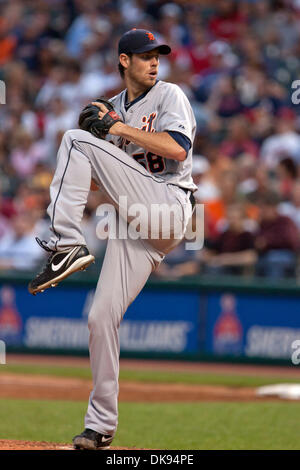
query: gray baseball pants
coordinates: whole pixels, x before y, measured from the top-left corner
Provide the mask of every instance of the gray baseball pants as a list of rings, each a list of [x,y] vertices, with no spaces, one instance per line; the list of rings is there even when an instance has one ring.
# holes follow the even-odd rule
[[[59,251],[66,247],[86,244],[80,225],[90,189],[91,177],[95,180],[104,196],[106,201],[118,209],[119,196],[127,196],[127,206],[139,203],[150,209],[151,204],[166,204],[175,208],[171,235],[176,230],[176,238],[164,239],[163,229],[159,229],[159,238],[155,235],[150,239],[108,239],[105,256],[88,319],[90,360],[93,380],[93,386],[85,419],[85,426],[102,434],[115,435],[118,422],[118,397],[119,357],[120,350],[118,329],[126,310],[143,288],[150,274],[159,264],[167,253],[180,242],[179,233],[182,239],[192,213],[192,209],[188,193],[152,175],[131,157],[119,148],[104,140],[97,139],[88,132],[76,129],[68,131],[64,134],[57,156],[57,166],[50,189],[51,202],[48,208],[48,214],[51,220],[51,237],[47,247]],[[118,223],[127,225],[130,220],[119,216]]]

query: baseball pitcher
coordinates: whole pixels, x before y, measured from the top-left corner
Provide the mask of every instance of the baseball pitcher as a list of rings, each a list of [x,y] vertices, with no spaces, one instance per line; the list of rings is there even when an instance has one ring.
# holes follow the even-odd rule
[[[50,253],[46,267],[28,285],[32,295],[54,286],[71,274],[86,267],[95,260],[89,251],[81,230],[81,222],[91,184],[96,184],[106,201],[119,211],[118,224],[128,225],[131,219],[121,211],[120,196],[126,197],[128,207],[140,202],[149,212],[153,205],[165,205],[174,208],[170,234],[167,238],[161,229],[149,226],[150,237],[108,239],[106,252],[88,320],[90,360],[93,380],[93,389],[89,399],[84,431],[73,439],[74,447],[80,449],[107,449],[114,438],[118,422],[119,332],[119,325],[127,309],[142,289],[151,273],[183,237],[193,209],[193,193],[197,188],[191,177],[192,163],[192,147],[196,128],[194,115],[188,100],[178,86],[157,79],[160,54],[168,54],[172,51],[168,45],[160,44],[151,32],[139,29],[133,29],[122,36],[119,42],[119,70],[126,87],[121,93],[109,100],[97,100],[84,108],[79,117],[79,129],[69,130],[64,135],[58,152],[56,169],[50,189],[51,202],[47,211],[51,221],[51,237],[48,242],[37,239],[38,243]]]

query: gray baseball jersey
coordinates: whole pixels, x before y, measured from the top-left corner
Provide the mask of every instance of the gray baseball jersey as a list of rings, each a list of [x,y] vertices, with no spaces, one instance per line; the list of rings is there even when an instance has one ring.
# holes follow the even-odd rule
[[[149,132],[155,132],[174,131],[184,135],[193,143],[196,130],[196,124],[194,114],[190,104],[187,98],[178,85],[162,81],[158,81],[141,99],[138,99],[126,112],[126,90],[122,91],[121,93],[110,100],[114,106],[116,111],[127,125]],[[196,191],[197,187],[193,182],[191,174],[192,172],[192,144],[189,150],[186,159],[182,162],[155,155],[134,144],[119,137],[109,136],[108,140],[119,146],[123,150],[141,164],[151,173],[162,178],[167,182],[192,191]]]

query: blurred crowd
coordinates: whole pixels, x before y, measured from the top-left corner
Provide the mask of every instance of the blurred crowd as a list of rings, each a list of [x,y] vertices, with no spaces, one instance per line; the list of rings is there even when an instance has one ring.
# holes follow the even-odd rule
[[[117,42],[123,33],[133,27],[151,30],[157,37],[171,45],[173,53],[161,58],[159,79],[177,83],[187,95],[192,105],[197,121],[197,134],[195,142],[193,176],[198,188],[195,199],[205,207],[205,237],[203,250],[187,251],[182,243],[167,258],[155,275],[166,278],[176,278],[186,275],[255,275],[275,278],[299,276],[300,190],[300,116],[299,109],[300,87],[297,81],[300,71],[300,0],[191,0],[172,2],[156,0],[0,0],[0,79],[6,84],[6,105],[0,95],[0,222],[0,269],[33,270],[45,255],[33,238],[48,239],[49,231],[46,210],[49,203],[49,187],[55,167],[57,150],[64,131],[77,126],[78,115],[83,106],[99,96],[112,96],[124,88],[118,72]],[[83,228],[90,250],[101,256],[106,245],[95,237],[97,218],[95,211],[100,201],[98,192],[91,192],[83,220]]]

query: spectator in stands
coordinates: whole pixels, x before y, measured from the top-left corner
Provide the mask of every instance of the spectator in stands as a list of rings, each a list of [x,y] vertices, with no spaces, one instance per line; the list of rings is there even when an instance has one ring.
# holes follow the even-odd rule
[[[300,136],[296,131],[296,121],[294,112],[288,109],[283,109],[276,119],[276,129],[275,134],[267,138],[263,143],[260,154],[261,161],[270,169],[275,169],[281,159],[289,157],[293,159],[296,165],[300,165]]]
[[[279,163],[277,168],[278,184],[278,192],[282,200],[289,200],[291,196],[293,190],[294,184],[297,179],[298,175],[298,168],[296,164],[292,158],[288,157],[282,159]]]
[[[8,19],[3,16],[0,20],[0,66],[2,66],[12,59],[13,55],[16,45],[16,37],[10,32]]]
[[[255,172],[255,183],[248,193],[246,195],[246,200],[258,206],[262,198],[271,191],[269,190],[274,188],[268,172],[264,165],[258,165]]]
[[[238,115],[242,112],[243,108],[242,104],[240,100],[238,92],[236,88],[234,78],[228,75],[222,75],[216,82],[212,88],[209,98],[206,104],[208,108],[216,113],[219,117],[224,118],[229,118]],[[231,131],[233,140],[235,137],[234,128],[229,130]],[[242,137],[243,140],[245,131],[244,131]],[[241,120],[243,119],[241,116]]]
[[[237,189],[240,194],[247,195],[256,189],[257,185],[255,175],[256,171],[257,163],[251,154],[244,153],[246,154],[241,154],[239,158],[236,163],[239,184]]]
[[[47,109],[51,102],[53,98],[60,95],[60,91],[61,87],[66,80],[66,67],[64,63],[58,62],[54,62],[50,70],[48,77],[46,78],[39,91],[36,98],[35,104],[38,108],[42,108]]]
[[[37,70],[38,66],[38,53],[43,40],[47,37],[47,26],[49,23],[49,11],[38,11],[38,10],[28,15],[23,22],[22,27],[19,32],[18,41],[16,47],[16,55],[17,59],[25,63],[27,68],[33,72]]]
[[[237,82],[237,86],[241,103],[244,107],[245,111],[248,110],[253,111],[253,108],[264,106],[266,103],[266,98],[265,93],[266,89],[265,84],[267,78],[265,74],[261,69],[261,67],[254,66],[246,61],[241,66],[237,77],[235,78]],[[244,59],[242,53],[238,56],[243,60]]]
[[[66,80],[60,87],[59,92],[59,96],[64,104],[70,107],[74,104],[78,106],[77,103],[82,101],[82,97],[86,92],[82,85],[82,68],[79,60],[73,59],[66,59]]]
[[[192,174],[194,183],[198,186],[198,190],[194,193],[194,197],[196,197],[199,201],[210,195],[214,196],[215,190],[215,185],[213,185],[208,181],[206,181],[205,175],[207,175],[210,168],[210,165],[208,161],[204,156],[198,155],[193,155],[193,165]]]
[[[214,225],[218,232],[220,224],[226,217],[227,207],[232,204],[236,202],[238,197],[237,188],[238,183],[237,176],[235,169],[229,168],[220,169],[217,179],[219,192],[217,198],[210,200],[203,200],[205,207],[205,212],[206,214]]]
[[[210,19],[209,29],[211,33],[215,38],[222,39],[226,40],[230,42],[235,42],[241,37],[244,30],[245,30],[246,18],[239,10],[240,2],[233,0],[219,0],[216,5],[217,9],[216,14]]]
[[[8,219],[10,219],[16,215],[16,208],[13,197],[5,196],[2,192],[2,187],[0,182],[0,215]]]
[[[54,167],[56,163],[56,153],[61,141],[62,134],[69,129],[76,127],[77,121],[77,114],[74,108],[67,106],[61,96],[56,96],[52,98],[50,105],[47,107],[47,111],[45,114],[45,127],[44,140],[47,146],[47,156],[48,162],[51,167]]]
[[[228,205],[226,213],[227,228],[213,241],[208,240],[202,254],[203,268],[203,272],[209,274],[235,274],[252,273],[252,269],[256,261],[256,253],[254,247],[254,236],[246,227],[245,207],[240,203]]]
[[[278,210],[281,215],[283,215],[287,216],[294,221],[298,228],[300,234],[300,179],[298,179],[294,184],[292,189],[291,192],[291,196],[290,201],[286,201],[279,204]]]
[[[249,129],[250,134],[253,140],[255,141],[259,148],[264,140],[272,134],[273,128],[273,115],[269,107],[262,105],[260,105],[247,111],[246,115],[248,119]]]
[[[223,142],[220,147],[220,153],[223,155],[233,159],[238,159],[242,155],[246,154],[251,155],[255,160],[258,155],[258,145],[251,139],[249,123],[244,115],[237,115],[230,120],[228,131],[228,136]]]
[[[84,40],[93,33],[93,28],[95,24],[99,18],[99,14],[97,2],[85,3],[87,2],[80,2],[80,5],[78,5],[81,11],[74,19],[66,34],[65,38],[68,52],[72,57],[78,58],[82,51],[82,45]]]
[[[186,28],[181,20],[182,16],[182,8],[178,5],[173,2],[161,2],[165,4],[163,4],[159,9],[159,21],[160,31],[163,35],[168,44],[169,43],[172,44],[172,47],[176,48],[176,45],[182,45],[186,36]]]
[[[24,212],[26,213],[19,214],[15,216],[12,222],[12,227],[11,231],[3,236],[0,240],[0,270],[14,269],[19,270],[33,270],[44,256],[35,241],[33,230],[34,228],[34,222],[32,219],[31,214]]]
[[[211,66],[211,53],[209,49],[209,42],[205,30],[198,26],[193,30],[193,42],[191,46],[187,49],[189,60],[190,65],[194,74],[203,75]]]
[[[279,199],[277,193],[269,192],[260,200],[260,221],[258,230],[255,237],[255,245],[258,255],[257,274],[271,278],[276,279],[295,275],[295,272],[300,245],[300,233],[294,221],[287,216],[280,214],[278,210]]]
[[[274,16],[273,12],[271,8],[271,4],[270,0],[262,0],[253,3],[253,10],[250,18],[251,24],[251,28],[253,32],[258,38],[263,39],[266,32],[271,29],[274,25]]]
[[[11,219],[15,216],[16,212],[13,199],[8,197],[4,197],[1,192],[1,181],[0,184],[0,239],[7,233],[8,233],[10,229]]]
[[[12,167],[15,171],[17,176],[21,179],[31,176],[34,172],[36,166],[40,161],[46,160],[47,154],[46,147],[43,142],[38,142],[34,141],[30,134],[23,129],[20,129],[17,133],[15,137],[16,141],[16,146],[13,150],[10,158]]]

